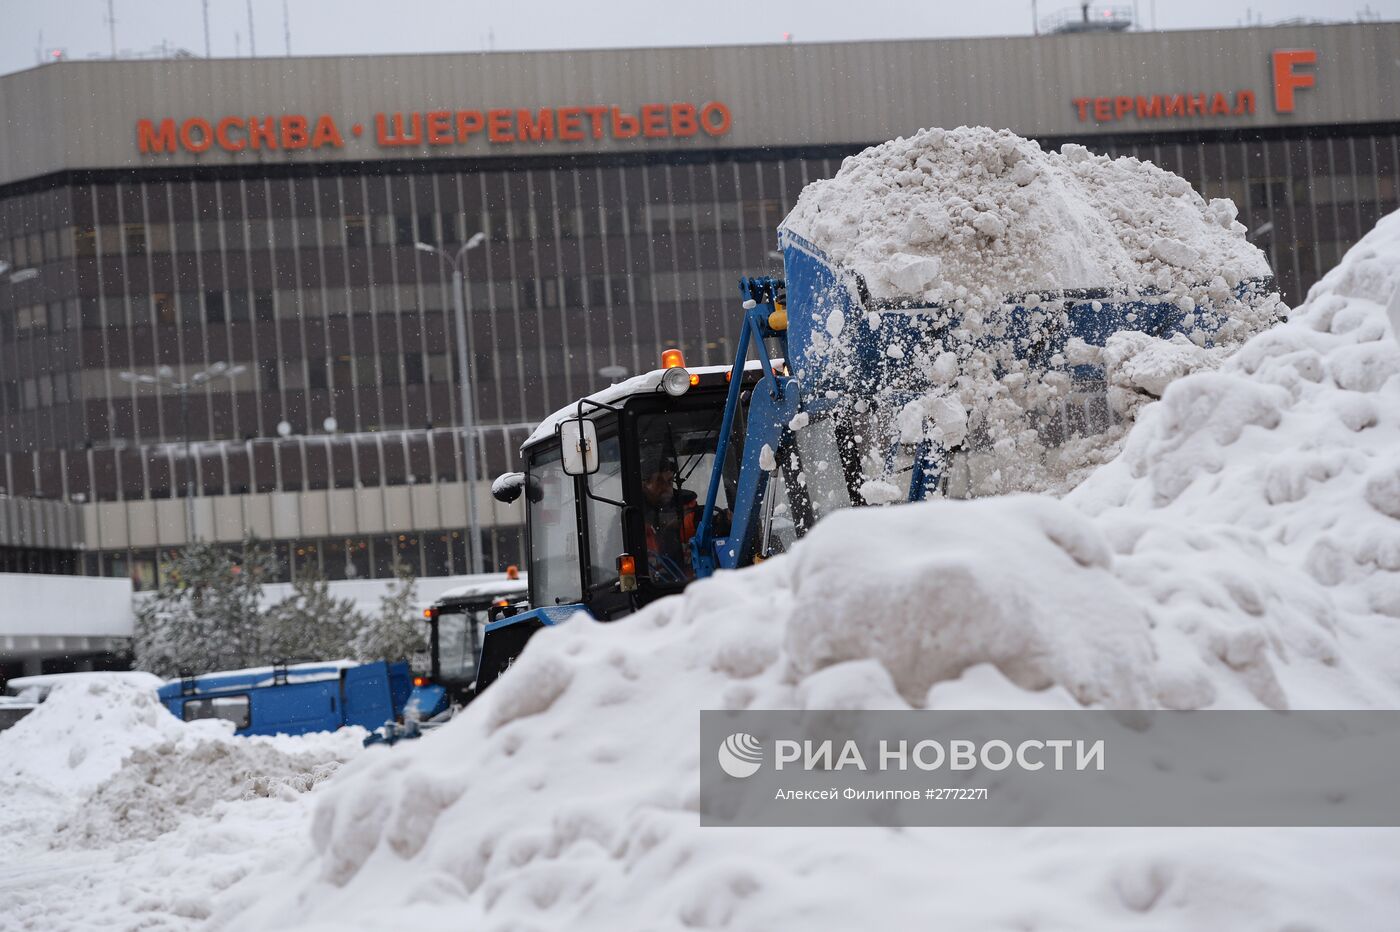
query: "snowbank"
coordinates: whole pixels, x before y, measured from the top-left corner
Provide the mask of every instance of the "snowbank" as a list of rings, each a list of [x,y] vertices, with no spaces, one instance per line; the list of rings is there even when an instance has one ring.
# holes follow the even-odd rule
[[[324,788],[306,858],[230,890],[215,926],[582,928],[652,927],[835,928],[942,924],[964,928],[1383,928],[1393,923],[1400,895],[1393,881],[1400,831],[1195,831],[703,830],[698,827],[696,713],[700,708],[1117,707],[1177,708],[1398,707],[1400,676],[1400,356],[1383,307],[1400,280],[1400,216],[1390,216],[1317,288],[1292,322],[1254,339],[1216,370],[1176,380],[1142,415],[1122,456],[1063,501],[1027,497],[846,512],[827,519],[791,554],[692,586],[684,594],[610,626],[577,621],[537,635],[512,670],[452,724],[419,742],[363,754]]]
[[[176,739],[189,732],[212,736],[225,734],[226,724],[208,721],[185,724],[177,719],[158,701],[155,689],[160,682],[155,676],[144,682],[124,676],[95,676],[53,683],[47,700],[9,730],[0,733],[0,782],[24,781],[41,782],[58,791],[72,793],[89,792],[118,769],[123,758],[136,749]]]
[[[154,837],[177,824],[181,815],[206,811],[216,800],[285,794],[280,790],[306,791],[356,752],[364,736],[363,729],[345,729],[338,733],[303,737],[235,738],[231,722],[210,719],[185,722],[173,716],[159,700],[153,687],[162,681],[147,674],[94,675],[57,682],[45,702],[10,729],[0,733],[0,787],[7,789],[8,804],[0,804],[0,824],[16,824],[29,835],[53,831],[55,845],[80,836],[93,842],[101,832],[97,824],[114,826],[105,841],[131,836]],[[53,824],[17,803],[24,795],[48,801]],[[71,810],[78,801],[89,802],[75,813]]]
[[[213,894],[239,880],[280,845],[305,834],[308,808],[297,805],[308,792],[360,749],[362,728],[315,736],[247,739],[233,736],[231,722],[205,720],[186,723],[174,717],[156,698],[157,678],[141,674],[91,675],[59,680],[44,704],[0,736],[0,900],[6,905],[0,925],[7,929],[188,927],[209,917]]]
[[[133,750],[119,769],[89,796],[81,807],[56,827],[51,845],[55,847],[98,848],[130,839],[153,839],[178,829],[184,819],[208,814],[220,803],[269,798],[291,801],[331,776],[348,759],[358,752],[365,733],[356,727],[333,735],[316,736],[300,751],[284,739],[278,742],[259,739],[229,738],[190,740],[188,736]]]

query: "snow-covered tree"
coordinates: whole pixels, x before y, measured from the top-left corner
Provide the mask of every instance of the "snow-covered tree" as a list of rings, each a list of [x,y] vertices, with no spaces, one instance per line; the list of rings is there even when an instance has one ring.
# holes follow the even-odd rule
[[[266,614],[266,627],[272,659],[291,661],[326,660],[352,657],[357,636],[370,622],[356,607],[353,599],[333,597],[329,591],[329,583],[316,569],[308,567],[298,572],[293,582],[293,591],[289,596],[270,608]]]
[[[426,628],[416,605],[416,578],[407,564],[396,561],[394,568],[395,577],[392,588],[381,599],[381,606],[378,615],[368,619],[360,631],[354,646],[354,658],[366,662],[381,660],[393,661],[409,658],[426,650]]]
[[[266,545],[250,539],[236,549],[210,543],[196,543],[181,550],[167,568],[156,593],[137,609],[134,644],[136,666],[164,676],[174,676],[183,671],[199,672],[240,667],[263,662],[267,648],[260,602],[262,581],[272,568],[273,555]]]

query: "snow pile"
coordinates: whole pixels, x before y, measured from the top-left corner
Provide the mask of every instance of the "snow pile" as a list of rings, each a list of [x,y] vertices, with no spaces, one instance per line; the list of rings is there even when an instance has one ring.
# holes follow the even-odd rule
[[[157,677],[127,674],[76,679],[56,686],[39,708],[0,735],[0,786],[6,791],[0,803],[0,830],[42,843],[100,846],[125,838],[150,838],[172,829],[184,816],[205,814],[216,801],[306,792],[357,751],[364,735],[363,729],[346,729],[334,734],[299,737],[247,738],[233,736],[233,723],[212,719],[184,722],[172,715],[156,696]]]
[[[863,275],[873,297],[981,309],[997,307],[1006,295],[1106,287],[1203,301],[1221,295],[1246,280],[1272,274],[1261,252],[1247,242],[1233,203],[1226,198],[1205,202],[1183,178],[1137,159],[1095,156],[1082,146],[1067,143],[1058,154],[1010,132],[962,126],[956,130],[929,129],[870,148],[845,160],[836,176],[807,185],[783,225],[818,246],[836,262]],[[1266,317],[1245,324],[1267,325]]]
[[[212,720],[183,723],[160,704],[154,691],[161,681],[146,674],[94,675],[64,679],[33,713],[0,735],[0,894],[4,929],[153,928],[173,930],[197,927],[210,917],[216,896],[280,852],[291,855],[309,830],[309,794],[343,761],[359,752],[363,729],[297,737],[247,738],[233,736],[231,722]]]
[[[1230,200],[1204,201],[1184,179],[1138,159],[1097,156],[1072,143],[1056,154],[1007,131],[963,127],[952,131],[933,129],[883,144],[846,159],[837,176],[806,187],[783,227],[813,243],[839,265],[862,276],[874,300],[864,306],[864,319],[847,320],[843,293],[819,297],[811,357],[818,368],[848,384],[868,383],[861,360],[872,343],[900,365],[886,368],[876,386],[860,398],[839,399],[841,417],[859,425],[872,504],[884,500],[910,462],[890,462],[888,444],[931,441],[939,448],[977,456],[967,494],[1068,490],[1090,468],[1112,457],[1142,398],[1158,398],[1170,379],[1216,365],[1225,353],[1273,323],[1283,312],[1263,253],[1247,241]],[[1067,333],[1083,332],[1069,315],[1124,315],[1114,326],[1148,328],[1148,309],[1123,310],[1124,303],[1137,300],[1176,308],[1184,332],[1169,342],[1129,328],[1110,340],[1109,353],[1076,340],[1049,359],[1027,359],[1036,345],[1058,347]],[[1075,384],[1071,366],[1104,363],[1109,384]],[[1103,302],[1064,294],[1079,289],[1104,289]]]
[[[209,814],[219,803],[271,798],[292,801],[332,775],[348,759],[359,750],[365,731],[355,728],[314,738],[301,750],[294,749],[302,742],[287,738],[181,739],[135,749],[114,775],[101,785],[71,817],[58,826],[51,844],[55,847],[103,847],[130,838],[152,839],[177,829],[184,818]]]
[[[1400,378],[1400,351],[1384,310],[1400,291],[1400,215],[1391,215],[1350,252],[1342,264],[1319,283],[1291,321],[1250,341],[1218,370],[1180,381],[1167,390],[1161,403],[1145,409],[1120,458],[1088,481],[1069,498],[1115,543],[1117,574],[1149,595],[1162,637],[1214,655],[1246,679],[1254,696],[1266,705],[1396,705],[1388,695],[1400,674],[1394,642],[1400,616]],[[1309,664],[1320,660],[1334,669],[1326,678],[1306,676]]]
[[[1119,415],[1135,415],[1136,409],[1146,402],[1160,398],[1170,383],[1185,375],[1217,368],[1229,353],[1224,347],[1199,347],[1179,334],[1166,341],[1135,331],[1121,331],[1110,336],[1097,355],[1105,370],[1110,407]]]
[[[1213,371],[1178,379],[1143,413],[1121,457],[1063,500],[1022,497],[841,512],[827,518],[790,554],[703,582],[632,617],[606,625],[577,621],[538,633],[515,666],[453,723],[417,743],[363,754],[324,788],[306,860],[231,889],[214,919],[228,928],[304,925],[345,928],[448,924],[497,928],[828,927],[907,925],[910,915],[965,928],[1380,928],[1392,924],[1400,895],[1392,881],[1400,831],[1070,830],[700,830],[695,712],[704,708],[1395,708],[1400,704],[1400,359],[1383,307],[1400,280],[1400,216],[1389,217],[1322,283],[1293,321],[1255,339]]]
[[[142,681],[126,675],[114,676],[97,675],[55,685],[45,701],[12,728],[0,733],[0,783],[40,782],[62,792],[88,793],[118,769],[123,759],[134,750],[177,739],[191,732],[213,736],[225,733],[226,723],[209,721],[186,724],[178,720],[160,703],[155,690],[163,682],[154,676]]]

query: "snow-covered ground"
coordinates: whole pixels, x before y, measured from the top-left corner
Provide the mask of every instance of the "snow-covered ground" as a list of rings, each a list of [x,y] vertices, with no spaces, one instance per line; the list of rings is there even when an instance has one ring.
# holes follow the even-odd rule
[[[693,586],[683,595],[609,626],[578,621],[537,635],[516,666],[457,720],[420,741],[354,753],[353,735],[239,744],[224,734],[175,722],[134,693],[55,693],[46,706],[0,737],[0,928],[431,929],[849,928],[1394,930],[1400,911],[1400,830],[890,829],[700,829],[697,811],[700,708],[1400,708],[1400,347],[1395,339],[1400,281],[1400,215],[1385,218],[1291,317],[1210,370],[1181,378],[1141,411],[1121,455],[1062,500],[1030,496],[849,511],[830,516],[792,554]]]
[[[201,925],[211,914],[215,895],[273,857],[301,857],[311,810],[302,797],[359,750],[365,733],[360,729],[296,738],[234,738],[231,723],[212,720],[184,723],[172,716],[156,698],[157,677],[129,674],[87,674],[55,688],[44,703],[0,737],[0,928],[45,930],[182,929]]]

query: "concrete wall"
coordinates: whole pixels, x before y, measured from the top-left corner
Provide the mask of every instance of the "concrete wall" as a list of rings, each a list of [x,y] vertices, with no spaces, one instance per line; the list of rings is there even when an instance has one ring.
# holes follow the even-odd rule
[[[83,504],[82,508],[86,549],[101,550],[179,546],[187,543],[185,509],[194,508],[196,533],[201,541],[236,542],[251,534],[267,540],[352,536],[463,527],[467,526],[466,482],[444,482],[419,485],[195,497],[192,506],[184,499],[140,500]],[[489,481],[483,480],[477,483],[476,503],[482,528],[518,526],[524,523],[523,503],[503,504],[491,497]]]
[[[70,657],[126,650],[133,631],[136,600],[150,596],[134,596],[130,580],[92,577],[13,574],[0,574],[0,662],[23,661],[26,675],[40,673],[40,662],[46,657]],[[328,588],[332,597],[353,599],[363,612],[378,612],[381,598],[393,588],[394,580],[331,581]],[[414,588],[417,602],[425,607],[446,591],[482,577],[421,577]],[[267,606],[291,594],[292,585],[280,583],[263,586],[263,603]]]
[[[79,506],[64,502],[0,496],[0,546],[41,548],[70,550],[81,548],[85,539],[82,510]]]
[[[932,125],[986,124],[1030,135],[1062,136],[1108,132],[1379,122],[1400,118],[1400,23],[1092,35],[697,48],[325,58],[71,62],[52,64],[0,79],[0,120],[7,129],[0,147],[0,184],[65,169],[404,159],[854,143],[879,141]],[[636,114],[645,103],[724,101],[732,113],[732,128],[722,137],[597,139],[491,143],[481,131],[463,143],[385,147],[376,140],[375,117],[380,113],[605,106]],[[140,154],[137,143],[137,120],[273,116],[330,114],[344,139],[344,146],[298,150]],[[1258,104],[1253,114],[1100,122],[1080,120],[1074,98],[1253,90]],[[1271,55],[1275,49],[1317,49],[1316,86],[1298,91],[1296,111],[1281,114],[1274,106]]]
[[[25,673],[39,673],[38,662],[45,657],[66,657],[123,650],[132,634],[134,617],[131,580],[55,575],[0,574],[0,661],[29,661]]]

